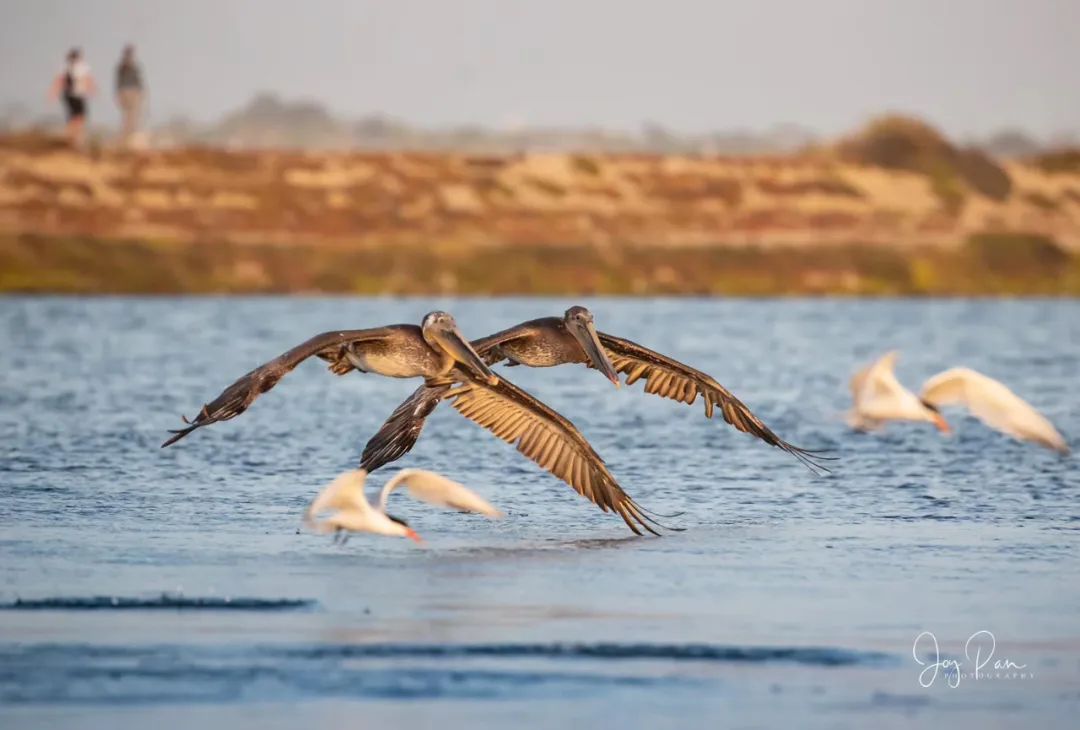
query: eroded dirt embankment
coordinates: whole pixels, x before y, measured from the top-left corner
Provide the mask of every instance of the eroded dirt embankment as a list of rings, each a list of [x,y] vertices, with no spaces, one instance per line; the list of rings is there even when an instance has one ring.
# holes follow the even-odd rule
[[[1005,164],[1012,188],[1000,200],[954,185],[947,194],[927,175],[842,162],[826,155],[766,159],[546,154],[480,158],[454,154],[246,152],[203,149],[75,153],[47,140],[0,138],[0,261],[5,267],[0,289],[42,291],[550,291],[791,293],[829,291],[862,293],[999,291],[999,284],[980,286],[940,268],[949,257],[970,256],[972,236],[1030,234],[1063,250],[1064,256],[1036,254],[1031,274],[1009,264],[991,277],[1051,278],[1034,289],[1053,294],[1074,287],[1074,252],[1080,249],[1080,174],[1048,172],[1022,163]]]

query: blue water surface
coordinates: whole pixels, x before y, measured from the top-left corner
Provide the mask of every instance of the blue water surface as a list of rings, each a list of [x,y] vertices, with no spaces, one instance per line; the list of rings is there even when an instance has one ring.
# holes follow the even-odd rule
[[[912,388],[943,368],[964,364],[1002,380],[1054,421],[1067,438],[1079,436],[1080,303],[1065,301],[741,301],[737,300],[0,298],[0,724],[4,727],[516,727],[832,727],[1074,727],[1080,703],[1080,476],[1076,460],[1001,436],[959,411],[946,411],[956,433],[945,439],[929,425],[900,424],[874,435],[851,433],[843,422],[851,371],[889,348],[902,351],[898,376]],[[342,547],[299,529],[303,506],[334,475],[357,464],[364,441],[417,383],[364,375],[332,376],[319,361],[306,362],[244,414],[161,450],[160,441],[235,378],[319,331],[417,321],[434,307],[453,312],[467,336],[478,337],[526,319],[558,314],[575,302],[591,307],[601,330],[633,339],[713,374],[786,439],[837,456],[830,475],[816,476],[791,457],[687,406],[612,385],[581,366],[499,371],[576,422],[630,495],[686,530],[642,539],[450,408],[437,410],[413,454],[371,477],[379,485],[400,465],[435,469],[476,489],[509,515],[500,522],[432,509],[397,494],[391,504],[428,542],[358,536]],[[938,658],[961,663],[931,675],[936,640]]]

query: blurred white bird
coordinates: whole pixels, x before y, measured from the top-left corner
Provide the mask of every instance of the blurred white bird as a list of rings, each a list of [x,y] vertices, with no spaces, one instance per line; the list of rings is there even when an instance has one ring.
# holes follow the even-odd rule
[[[503,515],[488,502],[465,486],[430,471],[406,468],[398,473],[382,488],[377,506],[369,501],[364,490],[368,472],[362,469],[341,474],[313,500],[305,513],[304,522],[313,531],[324,534],[334,533],[336,539],[346,540],[348,532],[366,532],[390,536],[407,537],[419,543],[423,539],[403,520],[388,514],[386,510],[389,496],[398,486],[406,486],[411,496],[421,501],[446,508],[478,513],[491,518],[498,518]],[[320,513],[334,511],[324,519],[318,519]]]
[[[957,404],[966,406],[970,412],[988,426],[1020,440],[1033,442],[1066,455],[1071,451],[1063,437],[1049,421],[1025,401],[1000,382],[968,368],[959,367],[947,370],[932,377],[924,383],[920,396],[922,401],[934,407]]]
[[[1070,452],[1064,439],[1049,421],[1000,382],[967,368],[952,368],[927,379],[919,396],[904,387],[895,377],[894,370],[898,355],[894,350],[855,374],[850,384],[854,404],[847,418],[849,425],[860,430],[874,430],[890,420],[923,421],[933,423],[946,434],[951,430],[939,411],[941,406],[961,404],[990,427],[1021,440],[1032,441],[1065,454]]]
[[[853,407],[847,416],[848,425],[859,430],[874,430],[890,420],[901,420],[931,422],[942,432],[948,433],[950,428],[935,406],[926,403],[905,387],[897,379],[893,370],[899,354],[895,351],[891,351],[855,374],[851,380],[850,385],[853,401]]]

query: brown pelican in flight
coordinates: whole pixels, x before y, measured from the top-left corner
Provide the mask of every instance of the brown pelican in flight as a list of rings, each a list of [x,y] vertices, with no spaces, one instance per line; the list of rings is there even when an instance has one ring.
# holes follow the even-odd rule
[[[315,355],[329,362],[331,371],[341,374],[354,370],[398,378],[423,377],[425,386],[439,392],[441,400],[447,398],[460,413],[518,449],[522,454],[565,482],[604,511],[615,511],[637,535],[642,529],[657,534],[651,525],[656,525],[617,483],[600,457],[571,422],[507,380],[495,376],[461,334],[453,318],[445,312],[431,312],[424,318],[422,326],[398,325],[369,329],[337,331],[319,334],[241,377],[201,410],[200,414],[161,445],[169,446],[196,429],[237,416],[301,362]]]
[[[341,474],[311,502],[304,516],[304,523],[313,531],[325,534],[333,533],[336,541],[345,542],[349,532],[365,532],[390,536],[407,537],[421,544],[422,539],[405,521],[387,513],[388,496],[400,486],[407,487],[409,495],[420,501],[448,509],[481,514],[491,519],[503,517],[502,513],[481,497],[463,485],[433,472],[419,469],[405,469],[400,471],[383,486],[377,504],[368,500],[364,490],[368,473],[362,469]],[[319,520],[320,513],[334,511],[328,516]]]
[[[741,401],[709,375],[631,341],[597,331],[590,310],[580,306],[568,308],[563,317],[549,317],[528,321],[470,343],[488,366],[505,361],[511,366],[547,367],[569,363],[582,363],[601,372],[618,387],[620,373],[625,374],[628,387],[640,379],[645,379],[645,392],[692,405],[699,396],[704,404],[705,416],[711,419],[717,407],[727,423],[791,454],[813,470],[825,468],[816,460],[827,458],[793,445],[780,438]],[[453,393],[449,386],[425,383],[398,407],[365,446],[361,466],[370,472],[403,456],[416,444],[427,418],[439,402]],[[454,404],[459,411],[470,406],[460,401]],[[338,373],[349,372],[347,366]]]

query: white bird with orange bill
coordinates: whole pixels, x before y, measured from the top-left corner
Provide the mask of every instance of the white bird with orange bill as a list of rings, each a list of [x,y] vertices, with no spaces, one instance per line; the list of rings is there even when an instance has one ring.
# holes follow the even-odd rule
[[[968,368],[959,367],[946,370],[928,379],[917,396],[898,381],[893,371],[899,354],[893,350],[855,374],[850,384],[854,404],[847,417],[849,425],[859,430],[873,430],[892,420],[924,421],[932,423],[947,434],[951,429],[940,412],[941,406],[962,405],[987,425],[1019,440],[1030,441],[1064,454],[1069,454],[1069,447],[1064,438],[1048,420],[1001,382]]]
[[[369,501],[364,490],[368,472],[361,469],[342,473],[312,501],[305,513],[304,522],[313,531],[323,534],[333,533],[336,541],[346,541],[349,532],[365,532],[389,536],[407,537],[421,544],[422,538],[403,520],[387,513],[387,505],[390,494],[400,486],[406,487],[410,496],[426,503],[454,510],[478,513],[493,519],[503,517],[502,513],[481,497],[463,485],[433,472],[419,469],[403,469],[382,487],[377,505]],[[319,518],[325,512],[331,512],[327,517]]]

